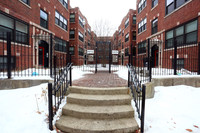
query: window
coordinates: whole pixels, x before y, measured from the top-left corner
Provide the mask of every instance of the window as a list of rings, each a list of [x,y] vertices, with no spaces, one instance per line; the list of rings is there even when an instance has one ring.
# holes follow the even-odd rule
[[[166,15],[172,12],[177,8],[184,4],[184,3],[188,1],[189,0],[166,0]]]
[[[88,46],[91,46],[90,41],[88,41]]]
[[[173,48],[174,46],[173,44],[175,39],[177,42],[177,46],[189,45],[192,44],[197,43],[197,20],[195,20],[193,21],[178,27],[174,29],[167,32],[166,33],[166,41],[165,48]]]
[[[0,71],[8,69],[7,68],[7,57],[5,54],[4,56],[0,55]],[[15,56],[11,56],[11,68],[12,70],[15,69],[16,65],[16,57]]]
[[[158,0],[152,0],[152,8],[156,6],[158,4]]]
[[[119,36],[121,33],[121,27],[119,30]]]
[[[129,41],[129,33],[127,33],[125,37],[125,42]]]
[[[80,39],[83,43],[84,42],[84,38],[82,37],[84,37],[82,33],[81,32],[77,33],[79,34],[79,41]]]
[[[138,33],[140,33],[146,30],[146,26],[147,20],[145,17],[143,20],[139,22],[138,27]]]
[[[136,38],[136,31],[133,31],[132,34],[133,34],[133,38],[132,38],[135,42]]]
[[[127,28],[129,24],[129,18],[127,18],[127,20],[125,22],[125,28]]]
[[[42,10],[40,10],[40,26],[42,26],[44,28],[48,29],[48,14]]]
[[[133,56],[136,56],[136,47],[134,47],[133,46],[132,51]]]
[[[144,41],[138,44],[138,54],[145,53],[146,53],[146,41]]]
[[[138,13],[139,13],[145,8],[147,4],[146,0],[140,0],[139,4],[138,5]]]
[[[60,27],[67,31],[68,27],[67,29],[68,25],[67,27],[68,24],[67,19],[64,18],[60,13],[56,11],[55,14],[55,23]]]
[[[70,14],[70,22],[75,22],[75,14]]]
[[[176,63],[177,61],[176,65],[177,63],[177,69],[179,70],[183,68],[184,68],[184,59],[183,58],[181,59],[177,59]],[[172,61],[172,69],[174,69],[174,58]]]
[[[11,32],[11,40],[14,41],[19,42],[17,43],[27,44],[27,46],[29,41],[28,30],[28,24],[25,23],[9,17],[2,14],[0,14],[0,39],[6,39],[7,37],[7,32]]]
[[[88,28],[88,33],[91,37],[91,29]]]
[[[59,0],[63,6],[67,9],[68,9],[68,0]]]
[[[67,48],[67,42],[59,38],[55,37],[55,49],[56,51],[65,52],[67,51],[66,46]]]
[[[79,55],[82,56],[84,55],[83,48],[79,48],[78,52],[79,50]]]
[[[83,25],[84,20],[80,15],[79,18],[79,24],[82,25],[80,26],[84,28],[84,23]]]
[[[71,55],[74,55],[74,47],[72,46],[73,47],[69,47],[69,51]]]
[[[152,23],[152,34],[153,34],[157,33],[158,29],[158,19],[157,18],[153,20]]]
[[[126,48],[125,51],[125,56],[129,56],[129,48]]]
[[[30,5],[30,1],[28,0],[20,0],[23,2],[28,5]]]
[[[118,46],[121,46],[121,40],[119,40]]]
[[[133,15],[133,24],[136,24],[136,15]]]
[[[75,30],[70,30],[70,39],[74,39],[75,37]]]

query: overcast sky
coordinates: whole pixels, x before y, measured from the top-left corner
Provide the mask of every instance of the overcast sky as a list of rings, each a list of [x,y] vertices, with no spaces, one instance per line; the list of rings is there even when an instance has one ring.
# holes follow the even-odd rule
[[[82,13],[86,18],[87,18],[88,22],[92,29],[93,31],[94,29],[95,24],[96,24],[102,20],[107,22],[111,27],[112,28],[111,35],[112,36],[114,32],[118,29],[118,27],[121,23],[122,20],[125,16],[128,13],[129,9],[136,9],[136,0],[70,0],[72,9],[73,8],[78,6]]]

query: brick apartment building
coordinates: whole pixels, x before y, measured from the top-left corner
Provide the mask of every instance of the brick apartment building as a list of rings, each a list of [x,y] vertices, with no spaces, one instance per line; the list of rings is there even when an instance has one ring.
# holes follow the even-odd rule
[[[126,16],[123,19],[119,27],[118,28],[118,41],[119,59],[119,64],[122,65],[126,65],[128,63],[129,55],[130,54],[132,54],[134,58],[135,57],[135,53],[136,39],[136,11],[131,9],[130,9]],[[114,36],[116,34],[115,32]]]
[[[70,50],[72,54],[72,62],[76,65],[81,65],[94,62],[94,41],[93,42],[94,38],[93,37],[95,36],[93,32],[92,33],[91,28],[85,16],[83,15],[78,7],[76,7],[70,9]],[[87,50],[90,49],[90,51]],[[88,52],[88,57],[87,55]]]
[[[200,1],[198,0],[137,0],[137,27],[136,25],[137,31],[137,53],[138,57],[146,55],[148,46],[147,45],[147,39],[151,39],[150,47],[150,51],[152,58],[152,67],[164,67],[171,66],[174,59],[173,51],[174,49],[174,43],[177,42],[178,49],[177,52],[177,64],[187,69],[188,65],[188,60],[199,55],[195,52],[198,47],[198,42],[200,42]],[[180,46],[184,46],[188,47],[183,50]],[[192,65],[197,66],[198,60]],[[163,60],[168,60],[167,63]],[[184,53],[180,51],[187,51]]]
[[[6,42],[2,40],[6,40],[6,35],[2,34],[6,32],[11,32],[12,50],[12,56],[15,60],[13,61],[16,67],[22,66],[20,67],[26,68],[29,66],[33,67],[37,66],[46,67],[46,68],[50,66],[50,57],[51,51],[50,47],[51,40],[49,39],[51,34],[53,39],[52,47],[53,55],[60,55],[64,62],[66,63],[66,48],[69,43],[69,19],[70,11],[69,13],[70,1],[68,0],[52,0],[54,1],[46,0],[41,0],[43,1],[37,0],[32,1],[30,0],[1,0],[0,3],[0,57],[2,61],[7,55]],[[34,56],[27,58],[27,53]],[[21,56],[26,54],[26,56]]]

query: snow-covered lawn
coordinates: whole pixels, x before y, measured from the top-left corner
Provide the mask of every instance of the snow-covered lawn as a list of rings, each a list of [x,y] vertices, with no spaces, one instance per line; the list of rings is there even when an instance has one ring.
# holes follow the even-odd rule
[[[190,133],[188,132],[196,133],[200,133],[200,88],[198,88],[187,86],[182,85],[180,86],[176,86],[162,87],[164,86],[155,87],[155,93],[154,98],[150,99],[146,99],[145,114],[145,133]],[[126,80],[127,80],[128,74],[126,69],[115,72],[122,78]],[[140,125],[140,121],[137,116],[138,116],[137,112],[135,111],[136,120]],[[192,77],[190,76],[183,75],[179,76],[173,76],[177,78],[182,77]],[[134,101],[132,101],[132,105],[135,109],[136,110],[135,106]]]
[[[52,131],[51,132],[48,128],[48,96],[47,83],[28,88],[21,88],[13,90],[0,90],[0,133],[52,133],[56,133],[56,130]],[[90,73],[88,72],[84,72],[79,69],[73,69],[72,71],[73,77],[72,75],[72,80],[75,80],[81,78],[85,74]],[[57,114],[59,114],[54,117],[54,122],[55,124],[55,120],[59,118],[59,115],[61,111],[61,109],[60,109]],[[66,100],[63,100],[61,107],[66,103]]]

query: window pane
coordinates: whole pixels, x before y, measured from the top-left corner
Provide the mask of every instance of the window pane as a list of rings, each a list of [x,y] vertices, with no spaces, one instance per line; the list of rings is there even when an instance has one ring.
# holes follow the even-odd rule
[[[166,3],[167,6],[171,4],[171,3],[175,1],[173,0],[167,0]]]
[[[40,11],[40,17],[47,21],[48,17],[47,13],[41,10]]]
[[[178,7],[184,4],[185,2],[185,0],[177,0],[176,3],[176,7]]]
[[[186,35],[186,43],[190,43],[195,42],[193,43],[197,42],[197,32],[193,32]]]
[[[186,33],[187,33],[197,30],[197,20],[196,20],[192,22],[187,24],[186,27]]]
[[[176,36],[182,35],[184,32],[184,27],[182,26],[177,28],[176,27],[175,32]]]
[[[61,15],[60,17],[60,21],[63,22],[64,20],[64,19]]]
[[[64,24],[67,25],[67,22],[65,18],[64,20]]]
[[[1,14],[0,13],[0,18],[1,22],[0,20],[0,25],[10,28],[12,28],[13,30],[14,26],[14,22],[13,19],[12,19]]]
[[[20,22],[16,21],[16,30],[19,31],[26,33],[27,33],[28,26]]]
[[[168,48],[172,48],[173,46],[173,39],[170,39],[166,41],[166,46],[164,47]]]
[[[180,37],[176,37],[177,44],[179,45],[183,44],[184,39],[183,36],[178,36]]]
[[[174,38],[173,37],[173,30],[172,30],[166,33],[166,39]]]
[[[59,19],[59,15],[60,16],[58,12],[55,12],[55,17]]]
[[[167,10],[167,14],[171,13],[174,9],[174,3],[172,4],[166,7],[168,8],[165,10]]]

